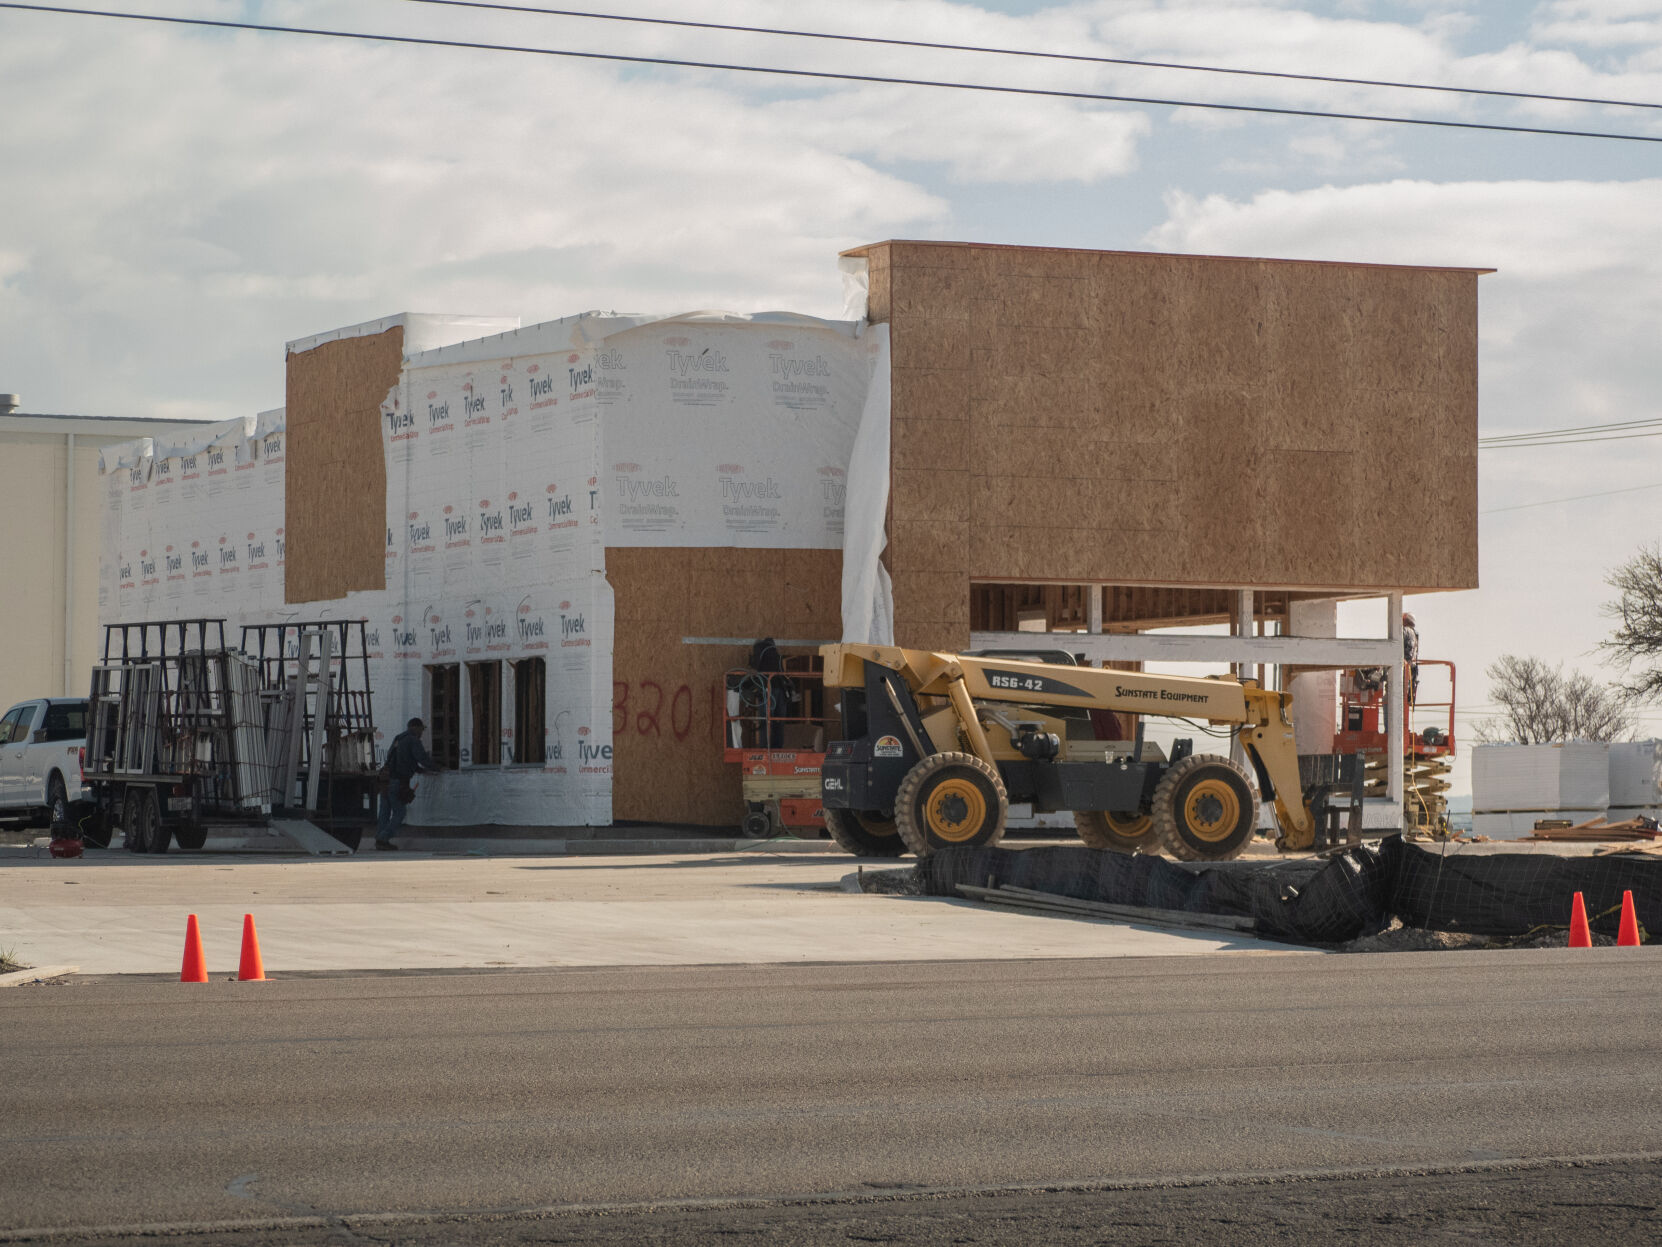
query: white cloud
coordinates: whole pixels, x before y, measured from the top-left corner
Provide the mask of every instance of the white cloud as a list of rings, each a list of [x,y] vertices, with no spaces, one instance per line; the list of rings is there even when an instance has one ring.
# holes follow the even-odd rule
[[[827,150],[872,156],[881,161],[944,162],[960,182],[1019,182],[1072,181],[1088,183],[1129,172],[1137,166],[1137,141],[1149,133],[1149,120],[1142,113],[1081,106],[1061,100],[964,93],[945,108],[939,93],[918,88],[880,87],[775,106],[770,110],[808,141]]]
[[[642,310],[783,306],[835,314],[841,305],[834,256],[841,247],[928,228],[947,214],[945,203],[907,182],[803,137],[786,118],[714,85],[632,80],[600,66],[236,35],[207,39],[159,29],[0,17],[0,111],[29,124],[0,126],[0,162],[29,176],[10,182],[1,208],[0,335],[8,384],[32,406],[130,415],[226,402],[248,408],[281,401],[281,342],[342,323],[405,309],[521,314],[533,319],[622,302]]]

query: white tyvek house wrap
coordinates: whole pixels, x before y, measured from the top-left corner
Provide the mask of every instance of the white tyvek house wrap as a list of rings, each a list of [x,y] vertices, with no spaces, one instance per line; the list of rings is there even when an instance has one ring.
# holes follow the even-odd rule
[[[890,484],[890,378],[889,327],[886,323],[869,327],[865,336],[874,351],[871,379],[857,435],[850,450],[842,584],[843,642],[893,645],[893,604],[890,577],[880,558],[886,543],[885,520]]]
[[[424,668],[429,664],[543,658],[546,669],[545,759],[541,766],[471,767],[472,709],[463,697],[462,770],[422,779],[410,817],[415,825],[511,824],[546,825],[608,824],[611,820],[611,716],[612,594],[605,577],[598,475],[599,434],[592,373],[572,367],[574,352],[526,356],[490,353],[430,352],[409,361],[401,384],[382,409],[388,488],[386,669],[377,688],[378,706],[394,702],[379,687],[396,688],[397,722],[425,712]],[[512,757],[512,666],[503,687],[502,755]]]
[[[147,440],[105,451],[105,561],[99,586],[104,622],[226,616],[233,645],[243,623],[354,617],[367,620],[371,684],[383,748],[409,717],[428,714],[427,665],[504,660],[502,756],[513,756],[513,660],[540,656],[546,663],[545,763],[472,767],[420,780],[411,825],[607,825],[611,820],[612,593],[603,568],[606,545],[836,548],[858,537],[855,584],[874,640],[891,630],[881,553],[888,459],[888,330],[783,314],[696,313],[670,319],[584,316],[413,355],[381,409],[386,480],[386,589],[298,607],[283,603],[285,432],[282,410],[213,427],[203,437],[158,448]],[[461,737],[470,747],[474,727],[464,683]]]

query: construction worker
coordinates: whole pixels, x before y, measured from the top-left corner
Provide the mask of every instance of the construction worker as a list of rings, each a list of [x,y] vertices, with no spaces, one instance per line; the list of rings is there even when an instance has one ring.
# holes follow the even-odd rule
[[[412,781],[417,774],[436,773],[422,740],[425,724],[419,717],[409,720],[406,731],[394,738],[381,773],[387,784],[379,799],[376,850],[392,851],[398,848],[391,838],[402,828],[408,806],[415,798]]]
[[[1418,678],[1419,640],[1415,617],[1406,611],[1402,616],[1407,702],[1410,706],[1415,704]]]

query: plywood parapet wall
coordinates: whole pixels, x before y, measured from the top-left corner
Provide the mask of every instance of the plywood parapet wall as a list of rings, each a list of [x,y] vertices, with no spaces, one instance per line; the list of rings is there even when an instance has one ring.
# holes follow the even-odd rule
[[[969,580],[1263,587],[1336,591],[1464,589],[1476,586],[1477,271],[926,243],[893,242],[858,249],[870,262],[870,315],[891,325],[894,372],[890,549],[898,642],[932,647],[964,644],[969,630]]]
[[[287,467],[285,506],[286,548],[286,602],[301,603],[345,598],[348,592],[385,588],[386,477],[379,408],[387,393],[399,380],[403,354],[403,327],[396,326],[378,335],[341,338],[288,356],[286,381]]]
[[[614,818],[620,820],[735,827],[743,812],[738,765],[723,763],[722,726],[725,672],[746,663],[750,640],[761,637],[834,640],[839,636],[841,617],[841,551],[714,548],[606,548],[606,569],[614,596],[613,711]],[[684,637],[744,637],[734,646],[684,644]]]

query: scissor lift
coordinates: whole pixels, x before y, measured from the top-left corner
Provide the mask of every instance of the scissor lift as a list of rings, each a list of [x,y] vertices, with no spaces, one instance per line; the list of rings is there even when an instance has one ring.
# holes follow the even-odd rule
[[[1447,808],[1448,778],[1455,753],[1456,668],[1451,661],[1421,659],[1415,697],[1404,697],[1404,827],[1442,840],[1451,834]],[[1339,727],[1335,735],[1335,751],[1366,757],[1369,796],[1384,796],[1387,787],[1386,762],[1388,748],[1384,681],[1370,674],[1377,668],[1343,672]]]
[[[769,672],[739,667],[725,673],[726,706],[723,730],[724,760],[741,767],[742,831],[746,836],[761,838],[793,832],[818,838],[825,828],[819,790],[827,735],[835,731],[836,717],[827,711],[818,655],[782,659],[783,671]]]

